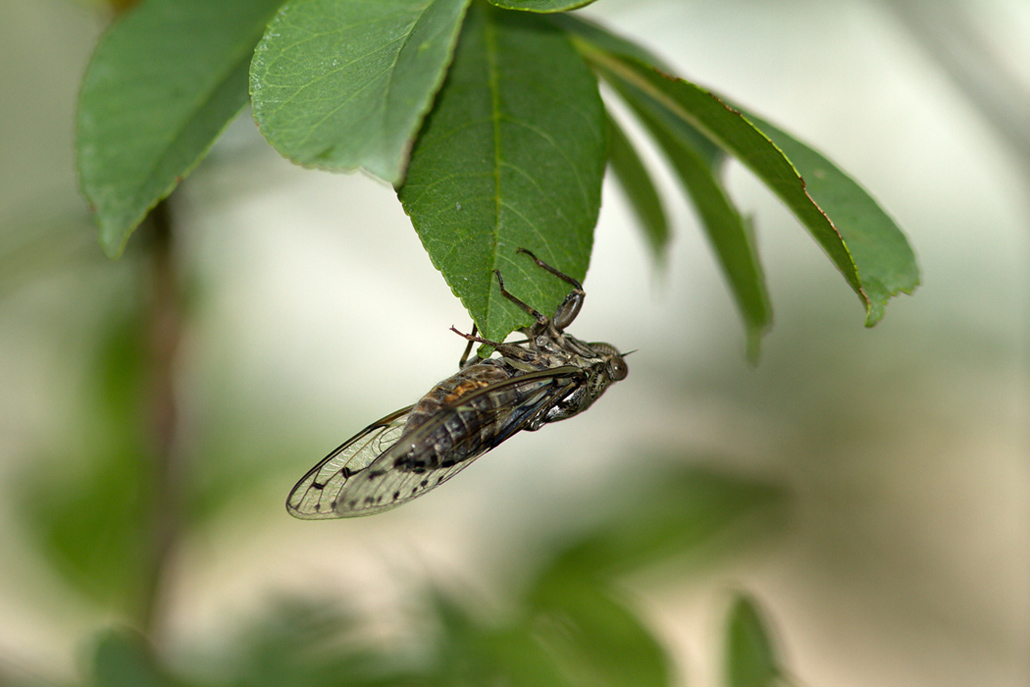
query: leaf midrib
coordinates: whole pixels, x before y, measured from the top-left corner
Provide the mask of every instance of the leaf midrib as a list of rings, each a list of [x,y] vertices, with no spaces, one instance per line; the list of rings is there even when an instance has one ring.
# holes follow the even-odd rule
[[[497,60],[497,42],[496,27],[492,20],[492,12],[486,11],[484,22],[484,41],[487,65],[488,86],[491,97],[491,122],[493,130],[494,152],[494,161],[493,170],[495,190],[494,195],[494,224],[492,234],[491,264],[492,268],[491,273],[499,268],[499,258],[498,239],[502,204],[501,195],[501,124],[502,116],[500,104],[499,71]],[[488,283],[487,291],[486,318],[487,322],[492,321],[492,283]]]

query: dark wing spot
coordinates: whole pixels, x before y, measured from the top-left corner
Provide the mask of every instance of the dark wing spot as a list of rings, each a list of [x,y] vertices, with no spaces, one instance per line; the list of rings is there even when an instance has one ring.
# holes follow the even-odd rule
[[[345,478],[343,479],[347,479],[352,475],[352,471],[346,466],[341,469],[340,474]]]
[[[395,491],[393,495],[393,501],[395,501],[399,499],[400,495],[400,491]]]
[[[422,487],[426,487],[428,483],[429,480],[428,479],[424,479],[420,482],[420,486]]]

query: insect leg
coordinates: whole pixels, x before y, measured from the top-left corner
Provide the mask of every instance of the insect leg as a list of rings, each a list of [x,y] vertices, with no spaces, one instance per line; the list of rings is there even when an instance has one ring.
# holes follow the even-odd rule
[[[559,307],[552,319],[554,325],[560,332],[570,325],[576,318],[582,306],[585,296],[581,282],[565,274],[536,257],[531,251],[520,247],[516,252],[526,254],[540,267],[570,284],[574,287]]]
[[[578,280],[563,273],[540,259],[533,253],[527,249],[521,247],[517,249],[517,253],[526,254],[540,267],[570,284],[578,291],[582,291],[582,284]]]
[[[538,311],[516,297],[505,289],[502,276],[499,270],[494,270],[500,289],[501,295],[516,305],[535,318],[539,325],[546,325],[549,320]]]
[[[474,339],[469,338],[466,348],[459,362],[459,370],[463,368],[468,359],[475,341]],[[477,326],[474,322],[470,336],[476,336],[477,332]],[[458,331],[452,327],[452,331]]]
[[[537,359],[538,355],[535,351],[522,348],[520,345],[529,343],[529,340],[510,343],[498,342],[482,338],[474,334],[464,334],[452,326],[450,330],[467,340],[471,343],[474,342],[488,345],[492,347],[503,356],[520,360],[533,360]]]

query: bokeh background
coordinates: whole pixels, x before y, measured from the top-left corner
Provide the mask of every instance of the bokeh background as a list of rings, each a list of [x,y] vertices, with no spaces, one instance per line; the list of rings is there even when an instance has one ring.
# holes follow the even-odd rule
[[[72,134],[77,83],[107,16],[95,6],[61,0],[4,0],[0,19],[0,682],[69,684],[88,676],[99,632],[146,618],[150,638],[167,664],[209,681],[270,647],[335,633],[332,621],[287,636],[274,633],[304,608],[337,608],[362,646],[410,646],[413,663],[438,627],[427,619],[438,595],[487,626],[518,613],[520,591],[570,543],[621,527],[635,542],[659,487],[681,482],[689,527],[611,582],[623,602],[656,637],[682,684],[717,685],[724,618],[732,590],[747,590],[763,608],[792,673],[804,685],[1026,685],[1030,677],[1030,404],[1027,391],[1030,275],[1030,5],[1019,0],[722,0],[600,0],[585,13],[654,49],[685,76],[730,95],[822,150],[873,193],[906,231],[922,266],[923,285],[889,305],[885,321],[867,331],[860,304],[806,233],[748,173],[731,165],[730,180],[740,206],[754,217],[776,317],[757,366],[747,364],[743,331],[717,268],[685,202],[669,204],[676,235],[665,268],[656,267],[615,185],[607,185],[577,336],[634,350],[629,378],[580,418],[510,440],[443,488],[394,512],[356,521],[302,522],[287,517],[282,504],[290,487],[319,458],[362,426],[412,401],[454,370],[463,345],[447,328],[469,319],[430,264],[390,188],[363,175],[337,176],[293,168],[262,142],[246,112],[174,196],[181,335],[173,369],[179,413],[172,454],[182,502],[162,569],[148,577],[146,499],[137,452],[147,432],[145,331],[151,296],[145,230],[119,263],[103,258],[75,182]],[[155,578],[154,608],[143,614],[134,584]]]

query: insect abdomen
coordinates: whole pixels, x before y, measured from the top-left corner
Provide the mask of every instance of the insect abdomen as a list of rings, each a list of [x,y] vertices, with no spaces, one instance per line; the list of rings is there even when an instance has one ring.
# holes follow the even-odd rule
[[[464,369],[437,385],[416,404],[404,428],[401,441],[405,441],[405,437],[413,437],[413,444],[393,463],[396,469],[418,472],[451,466],[479,455],[493,447],[493,439],[503,427],[503,417],[498,417],[497,408],[510,407],[516,399],[517,392],[510,389],[488,394],[469,395],[513,376],[516,372],[498,359],[488,359]],[[430,419],[438,417],[441,413],[447,416],[430,432],[419,437],[418,428]]]

